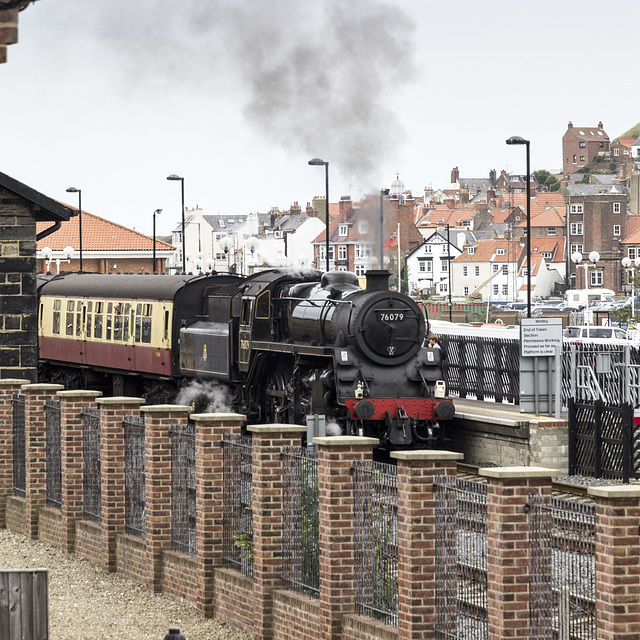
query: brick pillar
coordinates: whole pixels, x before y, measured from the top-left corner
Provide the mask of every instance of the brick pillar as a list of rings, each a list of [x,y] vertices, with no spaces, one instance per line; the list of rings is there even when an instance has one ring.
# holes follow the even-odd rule
[[[6,498],[13,493],[13,413],[12,398],[14,393],[19,393],[27,380],[13,379],[0,379],[0,528],[6,528]]]
[[[516,639],[529,640],[529,559],[528,518],[525,507],[530,493],[550,491],[551,477],[558,472],[554,469],[528,467],[480,468],[479,474],[488,478],[487,495],[487,588],[488,640]]]
[[[320,578],[320,602],[323,613],[324,634],[320,637],[324,640],[340,640],[342,633],[342,616],[354,612],[354,527],[353,523],[354,501],[351,467],[355,459],[372,459],[372,447],[380,442],[375,438],[344,436],[317,437],[312,440],[318,448]]]
[[[398,590],[399,604],[399,639],[404,640],[429,640],[435,638],[436,561],[439,553],[435,543],[436,513],[434,482],[437,475],[456,475],[456,461],[463,459],[463,454],[444,451],[422,450],[392,452],[391,457],[397,459],[398,505],[398,540],[399,562]]]
[[[191,406],[171,405],[140,406],[145,422],[145,477],[147,574],[146,585],[151,591],[162,592],[163,552],[171,547],[171,453],[170,430],[172,424],[186,424]]]
[[[588,488],[588,493],[596,502],[596,580],[597,590],[596,611],[598,640],[638,640],[640,629],[640,488],[636,485],[618,485]]]
[[[282,495],[282,469],[281,452],[283,445],[301,446],[302,434],[307,432],[307,426],[281,424],[250,426],[246,429],[252,433],[253,531],[253,562],[254,596],[256,615],[253,631],[255,638],[259,640],[273,638],[272,593],[282,585],[282,533],[283,526]]]
[[[25,534],[32,538],[38,538],[38,526],[40,509],[45,506],[46,498],[46,414],[45,403],[48,398],[53,398],[58,391],[64,389],[64,385],[52,384],[27,384],[22,386],[22,392],[25,397],[25,430],[26,494],[25,519]]]
[[[195,423],[196,490],[197,608],[205,617],[212,617],[214,610],[214,568],[220,565],[222,554],[222,514],[223,492],[223,451],[221,445],[223,434],[240,434],[242,425],[246,418],[244,415],[232,413],[219,414],[194,414],[190,417]]]
[[[83,434],[82,411],[83,407],[97,408],[96,398],[100,397],[103,393],[97,391],[81,390],[58,391],[57,396],[60,402],[61,458],[61,509],[63,533],[63,549],[68,552],[73,552],[75,548],[75,540],[76,522],[83,517]]]
[[[132,415],[139,416],[144,399],[133,397],[101,397],[96,399],[100,412],[100,462],[101,484],[101,528],[103,540],[101,551],[102,568],[106,571],[115,572],[116,566],[117,537],[125,532],[125,493],[124,436],[123,421],[125,416]]]

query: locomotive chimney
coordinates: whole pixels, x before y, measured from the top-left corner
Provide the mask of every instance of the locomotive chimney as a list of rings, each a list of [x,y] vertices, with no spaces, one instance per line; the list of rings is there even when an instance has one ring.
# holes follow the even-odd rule
[[[387,270],[369,270],[365,273],[366,279],[366,292],[375,291],[389,291],[389,282],[390,272]]]

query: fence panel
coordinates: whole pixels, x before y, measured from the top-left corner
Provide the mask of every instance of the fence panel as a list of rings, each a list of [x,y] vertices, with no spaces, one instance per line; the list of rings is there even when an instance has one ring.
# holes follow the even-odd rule
[[[438,551],[438,561],[436,565],[436,575],[438,587],[436,594],[436,637],[443,639],[485,640],[488,636],[487,601],[487,544],[486,521],[486,484],[456,477],[438,476],[435,481],[436,491],[436,547]]]
[[[126,416],[123,421],[125,456],[125,529],[127,533],[140,537],[144,537],[146,533],[145,466],[145,437],[144,416]]]
[[[60,402],[48,397],[45,404],[46,422],[46,502],[47,506],[55,508],[61,508],[62,484],[61,449]]]
[[[233,568],[248,576],[253,576],[253,538],[252,515],[252,445],[250,436],[244,436],[228,434],[223,437],[222,445],[223,449],[223,561],[226,566]]]
[[[196,555],[196,502],[195,463],[195,427],[189,424],[183,425],[176,424],[171,426],[170,431],[172,463],[171,476],[171,545],[173,550],[192,555]]]
[[[12,399],[12,406],[13,424],[12,428],[13,458],[12,462],[13,468],[13,494],[20,497],[26,497],[26,466],[25,449],[26,445],[25,422],[25,396],[21,394],[13,394]]]
[[[84,407],[81,412],[83,427],[83,518],[97,523],[101,523],[101,480],[100,437],[100,416],[99,409],[95,408]]]
[[[315,598],[319,598],[319,498],[317,449],[309,448],[285,446],[282,453],[283,467],[283,582],[286,587]]]
[[[48,612],[48,577],[47,570],[16,570],[0,570],[0,639],[5,640],[41,640],[49,637]]]
[[[530,639],[535,640],[548,640],[578,638],[582,640],[596,640],[595,525],[595,504],[590,501],[536,494],[530,494],[529,501],[530,546]]]
[[[353,466],[355,510],[354,518],[355,536],[355,611],[392,625],[398,626],[398,575],[397,468],[393,465],[366,460],[356,460]]]

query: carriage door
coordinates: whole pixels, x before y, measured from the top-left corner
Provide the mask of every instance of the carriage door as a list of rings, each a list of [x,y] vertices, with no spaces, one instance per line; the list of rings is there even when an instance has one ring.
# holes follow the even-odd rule
[[[253,316],[254,298],[245,297],[242,301],[239,334],[239,349],[238,360],[239,370],[244,372],[248,371],[251,347],[251,324]]]

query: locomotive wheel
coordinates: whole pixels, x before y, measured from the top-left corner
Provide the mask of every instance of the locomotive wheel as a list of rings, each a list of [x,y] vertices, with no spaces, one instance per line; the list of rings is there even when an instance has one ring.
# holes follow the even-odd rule
[[[284,377],[281,371],[276,369],[269,374],[267,380],[265,387],[265,401],[266,417],[269,422],[276,423],[289,423],[292,421],[293,409],[291,400],[288,396]]]

